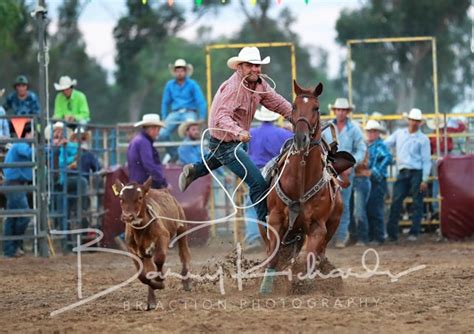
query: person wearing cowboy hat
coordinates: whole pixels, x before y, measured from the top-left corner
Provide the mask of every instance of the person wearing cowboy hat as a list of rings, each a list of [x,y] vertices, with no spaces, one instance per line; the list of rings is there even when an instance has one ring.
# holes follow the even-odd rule
[[[254,162],[257,167],[261,170],[266,166],[269,161],[275,158],[279,155],[281,149],[287,140],[293,137],[293,133],[286,129],[277,126],[273,123],[281,116],[262,106],[260,106],[257,110],[254,116],[256,120],[261,122],[261,125],[250,129],[250,134],[251,138],[248,151],[250,159]],[[246,196],[246,204],[245,215],[246,219],[245,224],[245,230],[246,230],[243,247],[247,251],[260,248],[261,244],[258,226],[255,222],[257,215],[255,208],[251,206],[251,200],[249,196]]]
[[[72,79],[68,76],[61,76],[58,83],[54,83],[55,90],[59,92],[56,96],[55,100],[54,113],[53,118],[60,120],[65,120],[66,122],[86,124],[90,121],[90,113],[87,98],[85,94],[75,88],[77,81]]]
[[[188,121],[181,124],[178,129],[178,135],[183,138],[183,142],[178,148],[178,153],[179,161],[183,164],[187,164],[196,162],[201,159],[201,150],[199,144],[190,144],[190,142],[195,141],[199,141],[201,136],[200,129],[200,121]]]
[[[145,114],[140,122],[135,123],[134,127],[143,129],[132,140],[129,145],[127,151],[127,160],[129,172],[129,180],[142,184],[151,176],[152,178],[152,188],[157,189],[168,187],[168,183],[164,176],[163,167],[161,163],[159,152],[154,148],[153,143],[157,138],[161,129],[166,126],[158,114]]]
[[[332,122],[335,124],[338,143],[338,151],[346,151],[353,155],[356,165],[364,161],[367,149],[360,127],[349,118],[349,114],[353,111],[354,107],[346,98],[337,98],[334,104],[329,104],[329,109],[335,114],[335,118]],[[340,223],[335,235],[335,246],[338,248],[344,248],[349,240],[350,208],[350,200],[353,188],[352,182],[354,175],[353,168],[350,168],[343,172],[343,177],[348,179],[351,183],[345,188],[341,189],[341,193],[344,207]],[[332,138],[330,129],[326,129],[323,133],[323,138],[328,142],[332,142]]]
[[[392,156],[384,142],[380,137],[380,134],[385,132],[385,128],[377,120],[369,120],[365,127],[368,144],[368,166],[371,186],[367,204],[368,236],[368,240],[373,244],[380,245],[384,243],[385,239],[384,216],[384,202],[387,189],[387,169],[392,160]]]
[[[3,105],[4,109],[8,112],[12,109],[14,115],[20,116],[25,115],[39,115],[41,110],[39,100],[37,96],[33,91],[29,90],[29,81],[25,75],[20,75],[16,77],[13,87],[16,90],[7,96],[5,104]]]
[[[31,183],[33,179],[33,169],[30,167],[18,167],[16,168],[4,168],[4,185],[9,186],[23,186]],[[19,142],[13,144],[5,156],[5,164],[32,162],[33,149],[31,143]],[[22,216],[24,217],[7,217],[4,222],[4,236],[17,236],[24,235],[30,221],[30,217]],[[19,212],[30,209],[26,191],[13,191],[5,194],[6,198],[6,210],[16,210]],[[24,254],[21,248],[23,243],[21,240],[4,240],[3,245],[4,257],[16,257]],[[31,139],[34,135],[31,122],[25,125],[21,137],[27,139]]]
[[[387,230],[390,241],[398,241],[398,234],[400,214],[402,210],[403,200],[410,194],[413,200],[412,208],[413,212],[412,217],[412,224],[408,241],[417,241],[420,231],[423,212],[423,195],[426,191],[428,186],[427,184],[430,173],[431,165],[430,143],[428,137],[421,132],[420,128],[423,120],[423,116],[420,109],[412,108],[408,115],[408,128],[398,129],[383,142],[390,148],[395,148],[396,154],[396,162],[399,173],[393,187],[392,202],[387,226]]]
[[[274,90],[261,76],[261,65],[270,63],[270,57],[261,58],[259,49],[255,47],[244,47],[238,55],[227,60],[228,67],[236,72],[219,87],[213,101],[208,125],[210,129],[209,153],[206,157],[206,162],[210,169],[213,170],[223,165],[227,166],[233,173],[244,180],[249,187],[252,202],[256,203],[267,192],[267,184],[256,165],[249,157],[246,152],[246,144],[250,139],[250,126],[259,103],[291,120],[292,110],[292,105]],[[193,164],[189,164],[184,167],[179,179],[179,186],[181,191],[185,191],[188,186],[196,179],[209,173],[207,168],[203,161]],[[267,213],[266,201],[262,200],[256,205],[257,215],[260,221],[265,222]]]
[[[169,64],[170,73],[174,76],[174,79],[168,81],[165,86],[162,98],[161,117],[164,119],[166,126],[161,133],[159,140],[164,141],[169,141],[172,134],[181,122],[202,120],[200,121],[205,121],[207,116],[207,104],[201,89],[197,82],[190,78],[193,72],[193,66],[182,59],[177,59],[173,64]],[[167,153],[171,155],[172,160],[176,160],[177,157],[176,148],[168,148]]]

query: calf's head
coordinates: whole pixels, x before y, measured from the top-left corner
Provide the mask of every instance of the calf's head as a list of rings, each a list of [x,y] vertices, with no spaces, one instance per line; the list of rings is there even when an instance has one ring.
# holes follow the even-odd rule
[[[118,180],[116,180],[113,186],[114,194],[119,198],[122,212],[121,218],[124,223],[128,223],[134,225],[140,225],[143,218],[142,214],[145,204],[145,196],[151,187],[152,181],[150,176],[143,185],[134,182],[124,185]]]

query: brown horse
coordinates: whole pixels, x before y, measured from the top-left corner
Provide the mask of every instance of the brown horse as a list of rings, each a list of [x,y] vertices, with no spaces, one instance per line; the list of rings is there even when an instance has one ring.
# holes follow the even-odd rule
[[[163,267],[171,238],[187,231],[184,223],[175,220],[185,220],[184,211],[175,198],[166,190],[159,190],[151,189],[152,180],[151,176],[144,184],[130,183],[125,186],[117,180],[113,187],[115,194],[119,197],[122,211],[121,217],[126,226],[126,241],[129,252],[139,257],[143,264],[143,269],[138,278],[143,283],[148,285],[148,309],[154,309],[157,305],[154,290],[164,288],[163,278],[159,277],[150,279],[146,274],[163,273]],[[190,254],[186,235],[178,240],[179,255],[182,266],[181,276],[186,276],[189,270]],[[189,277],[183,280],[183,288],[188,292],[191,287]],[[135,266],[139,269],[139,264],[135,262]],[[166,217],[170,219],[164,219],[159,217]]]
[[[325,253],[327,245],[338,227],[343,208],[338,182],[327,172],[326,159],[328,152],[327,147],[322,140],[319,108],[320,104],[318,98],[323,90],[323,86],[320,82],[315,89],[302,89],[294,80],[294,88],[296,95],[293,105],[293,116],[294,136],[292,145],[288,152],[287,163],[279,180],[267,198],[267,203],[269,211],[268,224],[275,229],[280,238],[280,243],[275,234],[259,225],[261,234],[265,242],[268,256],[272,255],[278,246],[278,252],[269,262],[267,266],[267,274],[263,279],[260,291],[265,294],[272,291],[273,279],[272,272],[288,264],[288,255],[295,259],[306,240],[306,251],[320,261],[325,260]]]

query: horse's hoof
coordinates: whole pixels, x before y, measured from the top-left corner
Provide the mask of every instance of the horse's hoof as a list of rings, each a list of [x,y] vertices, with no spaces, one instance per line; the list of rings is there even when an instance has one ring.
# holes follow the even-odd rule
[[[152,303],[153,304],[147,304],[146,312],[147,311],[151,311],[156,309],[156,304]]]
[[[154,286],[155,284],[156,289],[163,289],[165,288],[164,281],[153,280]]]
[[[192,287],[191,281],[190,280],[187,280],[183,281],[183,289],[186,291],[191,291]]]
[[[260,287],[260,293],[263,294],[268,294],[272,292],[273,290],[273,282],[275,278],[276,277],[272,274],[275,272],[275,269],[271,269],[267,268]]]

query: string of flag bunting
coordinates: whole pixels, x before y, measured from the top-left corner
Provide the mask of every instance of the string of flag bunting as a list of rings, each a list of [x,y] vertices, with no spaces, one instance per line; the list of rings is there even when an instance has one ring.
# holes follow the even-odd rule
[[[194,0],[197,7],[199,7],[203,4],[203,0]],[[170,7],[173,6],[173,5],[175,1],[173,0],[167,0],[167,2]],[[254,6],[257,4],[258,0],[249,0],[252,6]],[[149,1],[150,0],[141,0],[143,5],[146,5]],[[275,0],[278,5],[281,5],[283,2],[283,0]],[[309,4],[309,0],[303,0],[305,4]],[[221,3],[226,3],[226,0],[221,0]]]

